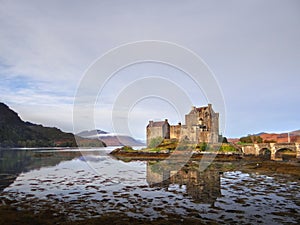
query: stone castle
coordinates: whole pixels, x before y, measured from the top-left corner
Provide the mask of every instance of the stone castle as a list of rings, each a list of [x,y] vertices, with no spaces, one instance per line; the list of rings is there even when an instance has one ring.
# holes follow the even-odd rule
[[[206,106],[198,108],[193,106],[190,112],[185,115],[185,125],[178,123],[178,125],[170,125],[167,119],[164,121],[150,121],[146,128],[147,132],[147,144],[148,146],[152,138],[162,137],[164,139],[168,139],[187,140],[193,143],[200,143],[204,142],[209,143],[216,143],[220,140],[219,129],[219,113],[214,112],[210,103]]]

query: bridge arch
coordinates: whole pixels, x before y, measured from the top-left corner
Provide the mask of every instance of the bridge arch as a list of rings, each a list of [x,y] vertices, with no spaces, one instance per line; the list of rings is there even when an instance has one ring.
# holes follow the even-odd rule
[[[262,155],[266,155],[270,152],[266,150],[271,150],[271,160],[290,160],[290,159],[294,160],[293,158],[300,160],[300,143],[260,143],[258,144],[246,144],[248,145],[242,144],[237,144],[237,146],[241,148],[243,154],[246,155],[255,155],[257,156]]]
[[[288,147],[280,147],[282,148],[278,148],[275,152],[275,158],[277,159],[281,159],[285,161],[291,160],[296,158],[297,154],[296,149]]]
[[[271,159],[271,150],[269,148],[265,147],[264,147],[260,149],[259,152],[259,156],[264,159]]]

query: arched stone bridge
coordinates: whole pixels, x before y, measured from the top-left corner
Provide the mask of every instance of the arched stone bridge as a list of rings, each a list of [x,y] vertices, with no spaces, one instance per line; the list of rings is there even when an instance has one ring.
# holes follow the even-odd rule
[[[265,153],[266,151],[270,151],[272,160],[279,160],[282,158],[279,155],[280,152],[285,150],[289,150],[296,153],[296,158],[300,159],[300,143],[259,143],[261,144],[256,144],[238,145],[238,146],[245,155],[251,155],[249,154],[256,155],[261,155]]]

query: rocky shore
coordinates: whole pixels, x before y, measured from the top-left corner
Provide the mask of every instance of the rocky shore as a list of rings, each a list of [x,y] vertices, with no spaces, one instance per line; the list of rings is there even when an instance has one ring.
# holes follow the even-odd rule
[[[174,214],[170,214],[168,217],[149,220],[142,219],[131,217],[125,214],[119,213],[108,213],[103,215],[96,218],[92,218],[81,220],[74,221],[70,221],[65,215],[60,215],[53,217],[53,211],[46,212],[42,212],[37,214],[32,211],[18,211],[18,209],[14,207],[6,206],[0,206],[0,225],[14,224],[15,225],[48,225],[53,224],[68,225],[100,225],[104,224],[123,225],[131,225],[135,224],[139,225],[146,224],[152,225],[173,224],[186,224],[184,225],[193,224],[218,224],[217,221],[199,218],[183,218],[178,215]]]
[[[257,172],[265,174],[287,174],[295,176],[300,177],[300,160],[296,159],[292,161],[275,161],[258,156],[248,155],[244,155],[238,152],[217,153],[209,152],[197,152],[192,154],[191,155],[190,160],[200,161],[203,157],[207,157],[209,159],[213,159],[213,162],[219,162],[230,163],[231,170],[239,170],[246,173]],[[138,151],[122,147],[124,148],[117,148],[109,154],[118,159],[126,162],[133,161],[147,161],[156,160],[154,161],[164,160],[168,158],[172,155],[173,160],[179,159],[178,160],[182,159],[183,155],[179,153],[172,153],[165,151],[161,152]]]
[[[114,151],[110,153],[110,154],[116,158],[124,161],[139,160],[143,161],[144,160],[163,160],[168,158],[172,155],[172,159],[176,159],[176,157],[179,161],[182,157],[186,157],[182,154],[178,153],[170,154],[172,153],[167,152],[161,153],[163,152],[126,152]],[[191,159],[196,160],[201,160],[204,156],[211,157],[215,157],[214,160],[219,162],[224,161],[233,161],[242,159],[242,155],[238,153],[218,153],[220,154],[212,153],[194,153],[191,155]]]
[[[300,165],[299,161],[272,161],[257,157],[233,153],[226,153],[218,154],[214,161],[207,168],[213,172],[202,174],[206,183],[198,183],[194,186],[189,186],[189,192],[182,189],[171,189],[166,192],[164,188],[165,182],[153,187],[150,180],[147,186],[144,182],[146,173],[148,178],[151,171],[154,178],[160,174],[155,162],[170,156],[170,152],[138,152],[134,150],[119,149],[112,152],[113,156],[125,161],[147,160],[148,171],[142,171],[136,168],[137,164],[144,164],[144,162],[128,162],[135,164],[131,173],[139,176],[126,183],[126,173],[131,172],[121,168],[118,176],[122,181],[117,189],[118,183],[114,182],[115,176],[105,177],[102,173],[97,175],[90,175],[79,168],[74,169],[74,174],[70,173],[68,178],[63,177],[37,178],[29,181],[24,178],[15,183],[17,190],[13,192],[7,190],[4,198],[0,198],[0,225],[9,224],[61,224],[66,225],[73,224],[77,225],[90,224],[214,224],[234,224],[238,217],[245,224],[267,223],[269,217],[287,221],[287,217],[292,221],[299,221],[298,208],[289,200],[290,196],[295,196],[299,193]],[[200,160],[209,153],[193,154],[192,163],[184,166],[180,175],[172,181],[175,185],[191,171],[193,176],[199,167]],[[52,184],[55,190],[70,190],[69,194],[45,194],[46,198],[34,197],[36,192],[41,197],[48,188],[45,183]],[[273,196],[280,196],[286,199],[273,207]],[[106,157],[101,168],[107,168],[114,160],[110,157]],[[22,190],[24,184],[32,188],[28,192],[24,192],[24,196],[17,198],[21,194],[17,189]],[[199,194],[199,199],[212,199],[216,203],[200,202],[191,194]],[[248,219],[248,207],[254,207],[253,220]],[[210,190],[217,190],[224,194],[216,198]],[[262,216],[257,201],[266,208]],[[76,185],[81,186],[84,190],[81,194]],[[288,192],[282,193],[282,188],[287,188]],[[198,192],[202,186],[208,188]],[[185,213],[179,213],[173,209],[181,210]],[[98,161],[94,165],[99,165],[102,161]],[[111,164],[111,169],[115,168],[115,164]],[[150,210],[154,210],[152,214],[148,214]],[[214,174],[220,178],[214,179]],[[79,179],[72,180],[71,177]],[[114,189],[110,190],[113,184]]]

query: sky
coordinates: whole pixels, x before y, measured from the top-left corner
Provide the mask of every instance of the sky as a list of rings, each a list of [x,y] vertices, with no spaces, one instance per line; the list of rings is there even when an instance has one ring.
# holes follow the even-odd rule
[[[102,56],[112,49],[124,44],[146,40],[157,40],[174,43],[192,51],[204,61],[211,71],[222,93],[225,107],[222,117],[222,134],[228,137],[237,137],[260,132],[284,132],[300,129],[300,106],[299,101],[300,69],[300,2],[296,0],[227,0],[221,1],[181,0],[149,1],[134,0],[124,1],[118,0],[80,1],[62,0],[58,1],[18,0],[0,0],[0,101],[7,104],[20,115],[23,120],[59,128],[65,131],[73,131],[73,103],[79,86],[89,68]],[[199,90],[188,76],[178,69],[164,64],[148,62],[129,66],[115,73],[103,89],[98,91],[95,106],[95,127],[111,132],[115,132],[112,110],[121,90],[142,78],[149,77],[160,77],[177,85],[178,90],[184,90],[193,105],[202,106],[208,103],[203,90]],[[159,96],[141,99],[132,106],[128,114],[128,126],[132,136],[145,140],[145,127],[149,120],[158,120],[169,118],[171,123],[184,122],[172,102]],[[145,90],[146,86],[140,86],[140,94]],[[180,92],[174,91],[176,97]]]

